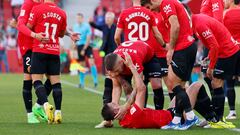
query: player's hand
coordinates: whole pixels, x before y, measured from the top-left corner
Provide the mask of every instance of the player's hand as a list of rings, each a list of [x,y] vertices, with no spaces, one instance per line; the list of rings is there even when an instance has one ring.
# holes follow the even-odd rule
[[[213,79],[213,69],[208,68],[207,71],[206,75],[207,75],[208,78]]]
[[[14,19],[12,19],[9,24],[11,27],[16,28],[17,26],[17,21]]]
[[[72,33],[71,32],[70,37],[73,42],[76,42],[80,40],[80,33]]]
[[[83,48],[80,53],[81,56],[84,56],[85,54],[85,50]]]
[[[94,22],[94,21],[93,17],[90,17],[89,20],[90,24],[92,22]]]
[[[122,107],[121,105],[118,112],[115,116],[114,119],[116,119],[121,120],[127,112],[128,108],[126,105],[122,105]]]
[[[173,49],[169,49],[167,52],[166,59],[167,57],[167,64],[170,65],[170,63],[171,63],[174,51]]]
[[[43,43],[47,43],[49,40],[50,39],[46,37],[45,38],[44,33],[35,33],[35,34],[34,38],[38,40]]]
[[[128,67],[134,66],[132,60],[130,56],[127,52],[123,52],[123,53],[125,57],[125,59],[124,64]]]

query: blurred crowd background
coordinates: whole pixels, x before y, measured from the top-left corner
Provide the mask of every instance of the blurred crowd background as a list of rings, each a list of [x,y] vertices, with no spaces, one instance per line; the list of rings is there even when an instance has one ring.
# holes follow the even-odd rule
[[[18,48],[17,37],[18,31],[14,28],[9,25],[10,19],[17,19],[20,12],[21,6],[24,0],[0,0],[0,72],[6,73],[9,72],[14,73],[18,73],[22,72],[22,62],[20,53]],[[91,27],[92,32],[91,39],[91,45],[93,48],[93,52],[96,65],[99,72],[104,72],[102,64],[103,59],[101,55],[100,51],[106,51],[101,46],[106,43],[103,42],[104,32],[93,26],[95,25],[100,27],[106,25],[105,15],[108,11],[113,12],[115,16],[113,23],[115,24],[119,15],[122,10],[131,6],[132,5],[131,0],[99,0],[95,6],[95,10],[91,11],[92,16],[87,16],[89,15],[84,16],[84,21],[93,27]],[[77,53],[74,46],[74,43],[70,42],[65,42],[65,40],[61,40],[61,56],[60,54],[61,62],[61,73],[69,73],[69,68],[70,64],[73,60],[77,59]],[[182,0],[182,2],[189,6],[194,13],[199,13],[200,5],[202,0]],[[197,56],[196,63],[196,67],[193,72],[193,80],[195,80],[194,78],[199,76],[198,74],[200,70],[199,65],[202,55],[202,47],[200,42],[199,49]],[[71,2],[75,3],[79,1],[79,3],[84,2],[81,0],[68,1],[66,0],[56,0],[56,3],[61,7],[65,9],[67,4]],[[70,17],[70,21],[77,23],[77,19]],[[68,24],[68,30],[72,30],[72,24]],[[85,6],[81,3],[79,9],[81,9],[81,5]],[[69,12],[67,8],[66,10],[67,14]]]

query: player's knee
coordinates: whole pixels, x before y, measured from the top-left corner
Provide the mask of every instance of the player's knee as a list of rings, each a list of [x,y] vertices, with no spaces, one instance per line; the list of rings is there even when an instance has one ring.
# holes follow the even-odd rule
[[[152,88],[153,89],[157,89],[162,88],[162,86],[161,79],[159,78],[151,78],[150,81]]]
[[[40,88],[40,87],[44,87],[42,81],[41,80],[38,80],[34,81],[33,85],[35,89],[36,90]]]

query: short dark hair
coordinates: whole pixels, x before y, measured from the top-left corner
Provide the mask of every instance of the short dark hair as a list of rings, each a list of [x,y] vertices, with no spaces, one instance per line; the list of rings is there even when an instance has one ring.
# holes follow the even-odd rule
[[[151,4],[151,0],[141,0],[141,6],[145,6],[147,4]]]
[[[106,55],[104,60],[105,66],[106,69],[112,71],[116,63],[116,62],[118,55],[113,53],[108,53],[110,54]]]
[[[234,0],[234,4],[238,5],[240,2],[240,0]]]
[[[77,13],[77,17],[78,16],[84,17],[83,13]]]
[[[113,108],[112,110],[108,104],[104,104],[104,106],[103,106],[101,114],[104,120],[108,121],[113,120],[115,115],[114,116]]]

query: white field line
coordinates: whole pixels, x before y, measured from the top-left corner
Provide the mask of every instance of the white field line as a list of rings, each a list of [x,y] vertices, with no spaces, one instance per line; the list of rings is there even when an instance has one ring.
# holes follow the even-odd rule
[[[103,93],[94,89],[88,87],[84,87],[83,89],[89,92],[91,92],[99,95],[103,95]],[[61,83],[67,85],[77,88],[78,88],[78,85],[64,80],[61,80]],[[240,132],[240,128],[235,128],[233,129],[228,129],[231,131]],[[147,104],[147,107],[150,108],[154,109],[154,106]],[[120,100],[125,101],[126,101],[126,98],[121,97]]]

